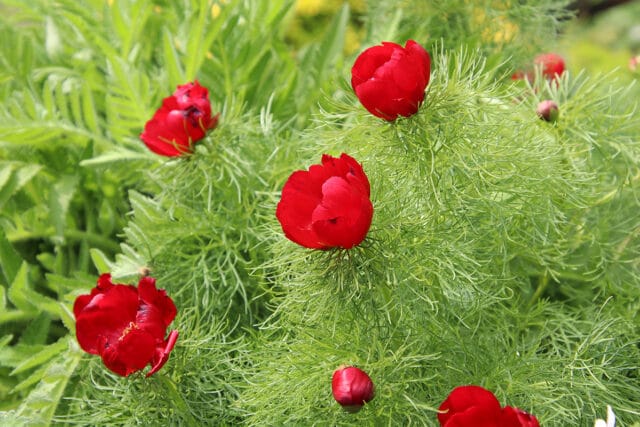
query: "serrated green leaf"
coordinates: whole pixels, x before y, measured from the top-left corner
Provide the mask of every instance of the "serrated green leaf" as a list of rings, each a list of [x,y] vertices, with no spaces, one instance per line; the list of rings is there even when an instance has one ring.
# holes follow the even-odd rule
[[[18,393],[30,388],[39,381],[41,380],[48,367],[45,363],[37,369],[26,378],[18,383],[10,389],[11,393]]]
[[[102,274],[110,272],[113,264],[103,252],[93,247],[90,251],[90,255],[93,262],[98,272]]]
[[[20,343],[32,345],[41,344],[45,344],[49,331],[51,323],[51,318],[48,313],[43,311],[30,321],[26,328],[22,331],[19,341]]]
[[[17,343],[19,344],[7,346],[0,353],[0,365],[13,368],[17,366],[26,358],[42,350],[46,346],[42,345],[26,345]]]
[[[86,125],[89,130],[95,133],[99,133],[98,118],[96,107],[91,90],[88,84],[84,84],[82,87],[82,105],[84,121]]]
[[[75,317],[67,305],[61,302],[59,303],[60,309],[60,318],[62,322],[65,326],[70,332],[70,333],[75,334]]]
[[[18,309],[24,312],[21,316],[31,313],[40,312],[44,311],[52,315],[56,318],[60,318],[60,308],[57,301],[43,295],[31,289],[28,282],[28,264],[23,262],[17,274],[8,291],[8,298]]]
[[[168,28],[164,28],[163,35],[163,49],[165,60],[165,68],[168,73],[170,86],[174,87],[185,82],[185,77],[181,62],[176,50],[172,35]]]
[[[10,375],[16,375],[46,362],[61,352],[68,347],[68,338],[65,337],[52,344],[48,345],[38,352],[27,358],[19,364],[11,371]]]
[[[10,286],[8,292],[8,298],[14,306],[26,312],[34,312],[35,308],[27,296],[26,292],[28,285],[28,265],[26,261],[23,261]]]
[[[24,186],[29,181],[42,169],[42,166],[37,164],[25,164],[27,165],[17,167],[3,186],[0,186],[0,210],[4,205],[8,199]],[[10,163],[4,162],[0,163],[3,169]]]
[[[55,183],[50,194],[49,206],[50,208],[50,221],[55,226],[56,234],[53,239],[58,244],[62,244],[64,239],[64,234],[66,223],[66,217],[70,202],[76,189],[78,182],[78,176],[68,175],[64,176]]]
[[[65,388],[69,380],[81,359],[83,354],[71,338],[67,338],[68,349],[60,354],[52,360],[43,374],[40,383],[36,386],[22,403],[16,411],[17,417],[28,417],[36,425],[50,425]]]

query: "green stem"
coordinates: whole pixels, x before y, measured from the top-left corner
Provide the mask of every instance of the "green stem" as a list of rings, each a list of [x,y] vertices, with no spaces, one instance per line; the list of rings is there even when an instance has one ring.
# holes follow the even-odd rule
[[[546,289],[549,283],[549,276],[548,271],[545,270],[544,275],[540,276],[538,281],[538,285],[529,303],[529,306],[533,306],[538,299],[539,299]]]
[[[164,390],[167,394],[168,400],[171,401],[184,421],[186,426],[192,427],[196,427],[200,425],[193,416],[187,404],[174,383],[169,377],[158,372],[155,376],[162,384],[164,386]]]
[[[120,246],[115,242],[110,239],[98,234],[88,232],[80,230],[72,230],[74,229],[64,231],[64,238],[75,241],[80,241],[84,239],[94,247],[115,253],[120,253]],[[7,233],[8,240],[13,243],[33,239],[49,239],[54,235],[50,233],[13,232],[15,233]]]

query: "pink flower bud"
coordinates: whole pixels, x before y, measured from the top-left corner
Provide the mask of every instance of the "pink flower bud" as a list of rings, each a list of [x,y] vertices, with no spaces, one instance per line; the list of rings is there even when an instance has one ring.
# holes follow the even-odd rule
[[[374,397],[374,385],[371,379],[365,372],[358,368],[352,367],[341,367],[334,372],[332,380],[332,390],[335,400],[349,412],[356,412],[360,410],[364,403],[371,401]]]
[[[539,103],[536,111],[539,117],[544,120],[547,121],[555,122],[559,115],[558,105],[554,101],[550,100],[546,100]]]
[[[639,66],[640,62],[640,55],[638,55],[630,58],[628,66],[631,71],[634,72],[638,71]]]

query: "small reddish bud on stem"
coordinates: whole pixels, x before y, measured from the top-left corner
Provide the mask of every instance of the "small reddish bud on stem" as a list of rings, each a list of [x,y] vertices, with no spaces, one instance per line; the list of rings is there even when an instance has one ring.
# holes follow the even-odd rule
[[[545,100],[538,104],[536,112],[540,118],[546,121],[555,122],[559,115],[558,105],[554,101],[550,100]]]
[[[368,375],[360,369],[355,367],[350,366],[348,367],[340,367],[334,372],[332,380],[332,390],[335,400],[349,412],[358,412],[364,404],[370,401],[374,398],[374,384]]]

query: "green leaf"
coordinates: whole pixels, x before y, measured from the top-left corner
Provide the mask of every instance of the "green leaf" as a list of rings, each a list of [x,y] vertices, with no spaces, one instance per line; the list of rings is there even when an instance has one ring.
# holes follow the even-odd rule
[[[23,344],[35,345],[36,344],[45,344],[49,331],[51,323],[51,317],[47,312],[43,311],[36,316],[33,320],[31,320],[20,336],[19,342]]]
[[[68,348],[68,342],[69,338],[65,337],[52,344],[48,345],[38,352],[27,358],[19,364],[11,371],[10,375],[15,375],[43,364],[60,353],[66,348]]]
[[[90,255],[92,260],[94,264],[99,273],[103,274],[111,271],[113,264],[103,252],[93,247],[90,251]]]
[[[62,244],[64,240],[64,234],[66,222],[66,217],[70,202],[76,189],[78,182],[78,176],[66,175],[56,182],[52,189],[50,196],[50,219],[55,228],[56,235],[51,238],[56,244]]]
[[[26,292],[28,285],[28,266],[27,262],[22,262],[21,266],[14,278],[9,289],[8,294],[9,300],[18,308],[29,313],[35,311],[35,308],[26,294]]]
[[[0,267],[1,269],[7,284],[9,284],[13,282],[20,268],[23,261],[22,259],[14,249],[5,234],[4,230],[0,230]]]
[[[60,341],[68,345],[67,350],[59,354],[56,358],[51,361],[46,370],[42,373],[42,378],[39,383],[29,394],[15,412],[16,415],[21,418],[28,418],[31,425],[51,425],[55,411],[62,397],[67,384],[83,355],[74,340],[70,337]]]
[[[8,294],[9,300],[20,310],[26,313],[40,312],[44,311],[52,315],[56,318],[60,318],[60,308],[57,301],[43,295],[31,289],[28,282],[28,264],[24,261],[9,289]]]
[[[344,3],[339,13],[334,18],[330,26],[325,33],[325,37],[319,47],[319,56],[316,62],[316,68],[318,80],[322,81],[323,77],[334,64],[337,57],[341,56],[344,46],[344,42],[347,26],[349,21],[350,11],[348,3]]]
[[[37,164],[30,164],[22,165],[16,168],[9,178],[6,178],[7,170],[11,170],[11,162],[0,162],[0,168],[2,171],[0,177],[0,210],[4,205],[8,199],[24,186],[29,181],[42,169],[42,166]],[[18,165],[18,163],[13,163],[14,167]]]
[[[99,166],[104,167],[123,162],[140,161],[140,160],[149,161],[154,161],[155,159],[148,154],[124,149],[116,149],[90,159],[84,160],[80,162],[80,166],[87,167],[92,167]]]
[[[163,35],[163,49],[165,60],[165,68],[168,73],[170,86],[174,87],[185,82],[185,74],[179,57],[176,51],[173,37],[168,28],[164,28]]]

